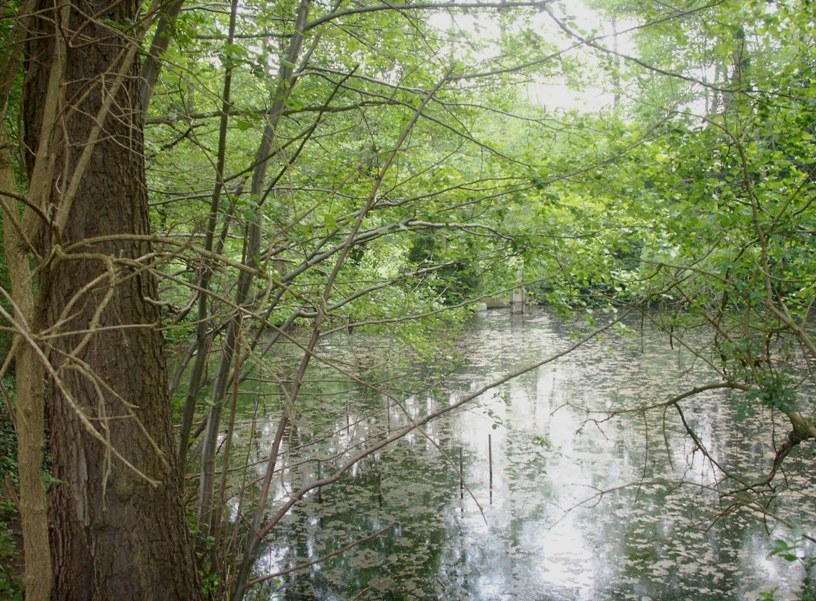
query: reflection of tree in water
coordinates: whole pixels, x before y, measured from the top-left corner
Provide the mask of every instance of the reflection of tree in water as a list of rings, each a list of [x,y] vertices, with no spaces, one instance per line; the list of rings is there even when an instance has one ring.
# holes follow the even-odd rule
[[[258,573],[271,573],[332,556],[268,584],[259,598],[279,601],[299,599],[446,599],[539,601],[553,599],[691,598],[703,601],[755,596],[776,586],[787,595],[799,585],[802,577],[778,572],[780,561],[769,557],[769,537],[711,460],[745,475],[762,474],[768,463],[768,441],[759,419],[735,420],[727,395],[715,389],[683,403],[685,421],[697,434],[697,441],[686,431],[673,407],[659,406],[679,379],[695,386],[699,376],[683,355],[646,330],[637,339],[612,337],[600,344],[584,346],[557,364],[489,392],[474,407],[428,425],[427,431],[454,460],[444,463],[438,450],[416,433],[394,447],[367,458],[335,485],[310,494],[278,527],[267,548],[268,566],[258,565]],[[315,406],[304,407],[287,456],[289,490],[318,478],[315,459],[324,457],[323,476],[332,473],[330,456],[373,442],[380,435],[430,411],[436,402],[423,395],[402,396],[401,408],[377,395],[363,396],[355,385],[334,391],[324,387]],[[456,390],[471,390],[502,363],[500,358],[518,349],[519,335],[502,316],[494,316],[482,324],[483,341],[470,367],[447,382]],[[553,352],[557,323],[545,315],[527,320],[523,358],[514,355],[515,363]],[[807,491],[806,473],[795,450],[776,489],[764,496],[769,500],[784,487]],[[793,516],[792,506],[801,503],[804,523],[812,523],[812,499],[788,497],[766,507]],[[465,480],[475,495],[459,500],[458,446],[464,448]],[[494,482],[492,501],[488,489],[488,435],[492,435]],[[656,405],[651,411],[625,411],[610,419],[602,419],[612,409]]]
[[[354,474],[304,500],[279,526],[268,550],[281,561],[276,567],[280,571],[328,556],[380,530],[384,532],[324,561],[283,576],[276,582],[268,583],[259,598],[293,601],[304,599],[380,599],[397,601],[422,598],[436,598],[443,593],[440,582],[432,576],[442,571],[443,555],[451,535],[444,510],[458,493],[458,475],[455,468],[439,461],[439,452],[419,444],[402,444],[362,463]]]
[[[607,594],[636,592],[654,599],[723,600],[723,591],[735,589],[737,580],[733,569],[735,550],[739,545],[738,532],[733,528],[712,520],[712,512],[698,511],[699,505],[691,500],[688,488],[682,485],[651,485],[648,498],[636,499],[637,491],[630,490],[609,502],[611,516],[626,516],[626,520],[619,520],[618,537],[622,541],[620,563],[621,573],[615,579]]]
[[[685,419],[705,448],[704,452],[679,424],[662,419],[654,411],[619,417],[633,441],[640,435],[640,446],[618,445],[625,455],[631,454],[643,485],[634,480],[622,489],[603,494],[603,501],[584,517],[587,522],[602,526],[603,536],[599,546],[614,540],[623,542],[618,548],[620,573],[613,578],[605,594],[612,597],[635,593],[655,599],[692,599],[704,601],[738,598],[768,587],[766,575],[756,568],[769,560],[767,532],[758,533],[756,514],[766,510],[770,516],[780,508],[788,515],[801,514],[804,520],[811,502],[804,498],[778,497],[788,487],[797,488],[793,481],[779,482],[776,490],[757,488],[748,492],[738,490],[738,484],[723,473],[720,466],[755,482],[767,467],[770,448],[759,419],[735,421],[723,395],[704,396],[695,403],[689,403],[685,411]],[[794,473],[802,468],[801,463],[792,457],[789,467]],[[647,431],[652,434],[648,446],[643,437]],[[772,530],[774,521],[768,520],[766,527]],[[759,537],[762,544],[751,543]]]

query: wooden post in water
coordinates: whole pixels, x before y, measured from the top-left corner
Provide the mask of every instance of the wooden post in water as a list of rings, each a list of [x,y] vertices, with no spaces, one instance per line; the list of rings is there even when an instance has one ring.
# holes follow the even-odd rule
[[[492,435],[488,433],[488,449],[489,471],[489,501],[492,506],[493,488],[493,470],[492,447]]]
[[[460,501],[463,500],[464,494],[464,490],[463,467],[463,451],[462,447],[459,447],[459,474],[460,496]]]
[[[519,285],[517,288],[513,289],[511,296],[511,313],[516,314],[522,314],[525,312],[526,304],[526,291],[523,285]]]

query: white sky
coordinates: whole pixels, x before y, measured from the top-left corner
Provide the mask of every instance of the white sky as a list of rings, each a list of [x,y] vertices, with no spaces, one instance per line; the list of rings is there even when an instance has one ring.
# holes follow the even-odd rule
[[[587,86],[584,90],[578,91],[568,88],[565,81],[549,76],[529,86],[528,97],[533,101],[552,110],[565,109],[579,109],[589,111],[596,111],[611,104],[613,99],[612,94],[604,85],[596,86]],[[451,14],[446,12],[436,13],[429,18],[430,24],[442,32],[450,31],[454,26],[468,32],[479,34],[480,39],[487,44],[476,56],[482,61],[498,56],[501,50],[497,42],[500,36],[498,23],[493,11],[476,12]],[[612,34],[612,24],[601,21],[596,13],[588,8],[581,0],[570,0],[569,5],[569,13],[576,18],[572,25],[584,30],[597,29],[599,34]],[[538,28],[538,33],[547,39],[560,40],[562,48],[571,44],[546,13],[540,13],[533,17],[533,25]],[[627,52],[631,49],[632,43],[628,36],[621,35],[617,42],[620,49]],[[572,53],[580,52],[583,59],[592,61],[591,54],[576,50]],[[611,37],[601,43],[611,46],[613,42]],[[562,16],[554,6],[553,10],[557,17]],[[618,29],[625,28],[619,24]]]

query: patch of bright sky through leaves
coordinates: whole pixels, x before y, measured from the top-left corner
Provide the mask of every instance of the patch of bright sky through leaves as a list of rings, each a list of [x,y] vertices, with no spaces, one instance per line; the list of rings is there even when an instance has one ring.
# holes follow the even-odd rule
[[[532,27],[542,39],[557,42],[560,49],[566,49],[565,57],[580,55],[580,59],[586,63],[588,73],[598,72],[598,78],[585,79],[580,86],[569,85],[565,75],[542,75],[533,71],[529,73],[531,81],[524,91],[530,100],[550,110],[557,111],[569,110],[598,111],[612,105],[614,96],[610,81],[601,76],[597,57],[576,44],[576,40],[568,39],[547,12],[541,11],[531,17],[524,27]],[[475,71],[483,63],[494,61],[502,55],[500,26],[496,11],[470,11],[437,12],[430,16],[429,23],[441,33],[460,38],[459,44],[467,37],[475,37],[479,43],[479,47],[469,46],[479,64],[468,64]],[[614,46],[627,53],[635,46],[630,36],[625,33],[614,35],[613,24],[580,1],[572,0],[566,5],[562,3],[549,5],[557,19],[568,17],[571,26],[588,37],[601,36],[600,43],[610,48]],[[617,30],[625,32],[628,24],[618,23]],[[504,57],[503,63],[510,65],[513,57]],[[514,32],[514,23],[507,24],[511,36]],[[457,44],[452,42],[450,49],[455,55]]]

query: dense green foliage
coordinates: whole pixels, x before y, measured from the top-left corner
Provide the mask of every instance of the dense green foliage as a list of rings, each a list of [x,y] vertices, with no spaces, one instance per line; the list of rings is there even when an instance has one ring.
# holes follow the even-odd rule
[[[205,3],[185,8],[171,27],[172,40],[145,119],[147,173],[168,344],[177,362],[171,383],[180,416],[186,403],[194,423],[220,419],[228,384],[259,378],[286,391],[302,377],[319,338],[345,331],[392,337],[401,352],[442,360],[459,324],[488,297],[504,297],[523,284],[534,300],[589,319],[601,308],[611,313],[624,306],[664,308],[658,319],[674,341],[689,345],[735,392],[741,416],[769,407],[791,419],[792,445],[816,436],[814,428],[812,312],[816,294],[816,46],[813,7],[809,1],[684,2],[681,10],[659,1],[593,1],[589,16],[570,3],[512,4],[500,9],[376,5],[248,1],[238,7],[233,38],[224,4]],[[210,353],[225,358],[196,376],[192,358]],[[705,325],[713,332],[704,343],[685,341],[684,335]],[[297,388],[272,408],[296,414]],[[0,35],[8,37],[14,14],[3,8]],[[279,352],[274,344],[294,341],[302,353]],[[0,261],[0,284],[7,291],[6,265]],[[0,348],[10,348],[3,329]]]

